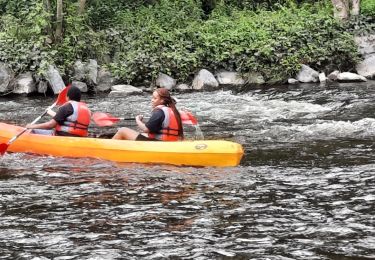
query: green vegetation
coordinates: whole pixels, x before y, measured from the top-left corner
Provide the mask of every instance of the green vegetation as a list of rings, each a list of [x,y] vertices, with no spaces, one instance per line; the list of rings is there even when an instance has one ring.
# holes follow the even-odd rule
[[[162,71],[182,81],[191,78],[198,69],[205,68],[214,72],[221,69],[240,71],[244,74],[254,72],[261,73],[268,82],[278,82],[294,75],[302,63],[307,64],[318,70],[351,69],[358,60],[357,48],[350,33],[344,25],[332,17],[332,7],[329,1],[297,1],[286,0],[271,4],[267,1],[212,1],[183,0],[135,1],[99,0],[88,1],[83,14],[78,11],[78,2],[72,0],[64,1],[63,37],[59,40],[54,32],[56,24],[55,17],[56,2],[52,0],[49,7],[37,0],[24,0],[10,1],[0,0],[0,61],[10,64],[17,73],[29,70],[42,74],[47,64],[53,63],[57,65],[62,73],[69,74],[70,66],[78,59],[85,61],[90,58],[97,59],[100,65],[108,67],[117,77],[123,81],[134,84],[152,81]],[[370,16],[374,14],[374,5],[372,0],[363,0],[362,9]]]
[[[373,0],[362,0],[361,3],[361,9],[363,14],[365,15],[374,17],[375,15],[375,1]]]

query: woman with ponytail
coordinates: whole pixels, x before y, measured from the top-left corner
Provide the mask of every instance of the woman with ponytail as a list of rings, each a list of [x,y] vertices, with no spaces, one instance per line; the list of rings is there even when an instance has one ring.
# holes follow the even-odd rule
[[[147,123],[143,123],[143,116],[141,115],[136,116],[135,120],[142,133],[136,131],[126,127],[119,129],[112,139],[146,141],[174,141],[183,140],[184,137],[181,117],[175,105],[175,100],[171,96],[168,90],[164,88],[158,88],[153,93],[151,101],[152,107],[152,114]]]

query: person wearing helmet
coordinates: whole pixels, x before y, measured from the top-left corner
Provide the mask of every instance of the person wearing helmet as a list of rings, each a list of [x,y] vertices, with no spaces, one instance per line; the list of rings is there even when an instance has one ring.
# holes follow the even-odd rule
[[[91,115],[90,111],[85,103],[81,102],[81,92],[79,88],[73,86],[68,89],[67,95],[67,102],[59,108],[57,112],[50,110],[47,113],[54,117],[49,121],[44,123],[36,124],[30,124],[26,125],[26,128],[33,129],[31,133],[47,135],[68,136],[75,136],[84,137],[88,135],[88,128],[90,121]]]

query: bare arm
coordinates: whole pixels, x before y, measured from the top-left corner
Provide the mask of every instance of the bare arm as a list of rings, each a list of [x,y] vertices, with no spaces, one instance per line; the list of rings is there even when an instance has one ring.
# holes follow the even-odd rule
[[[149,130],[143,122],[142,119],[143,121],[143,117],[142,115],[138,115],[137,117],[136,115],[136,122],[141,131],[145,133],[149,133]]]
[[[57,122],[53,119],[52,119],[49,121],[44,123],[36,124],[30,124],[26,125],[26,128],[31,129],[53,129],[57,124]]]

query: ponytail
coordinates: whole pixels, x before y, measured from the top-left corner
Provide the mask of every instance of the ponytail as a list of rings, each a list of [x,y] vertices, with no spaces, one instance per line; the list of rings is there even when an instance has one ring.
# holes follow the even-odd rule
[[[172,110],[177,120],[179,130],[178,131],[178,135],[180,140],[184,140],[184,136],[182,122],[180,114],[175,105],[176,103],[176,102],[171,96],[168,90],[164,88],[157,88],[156,91],[163,101],[165,106],[170,107]]]

